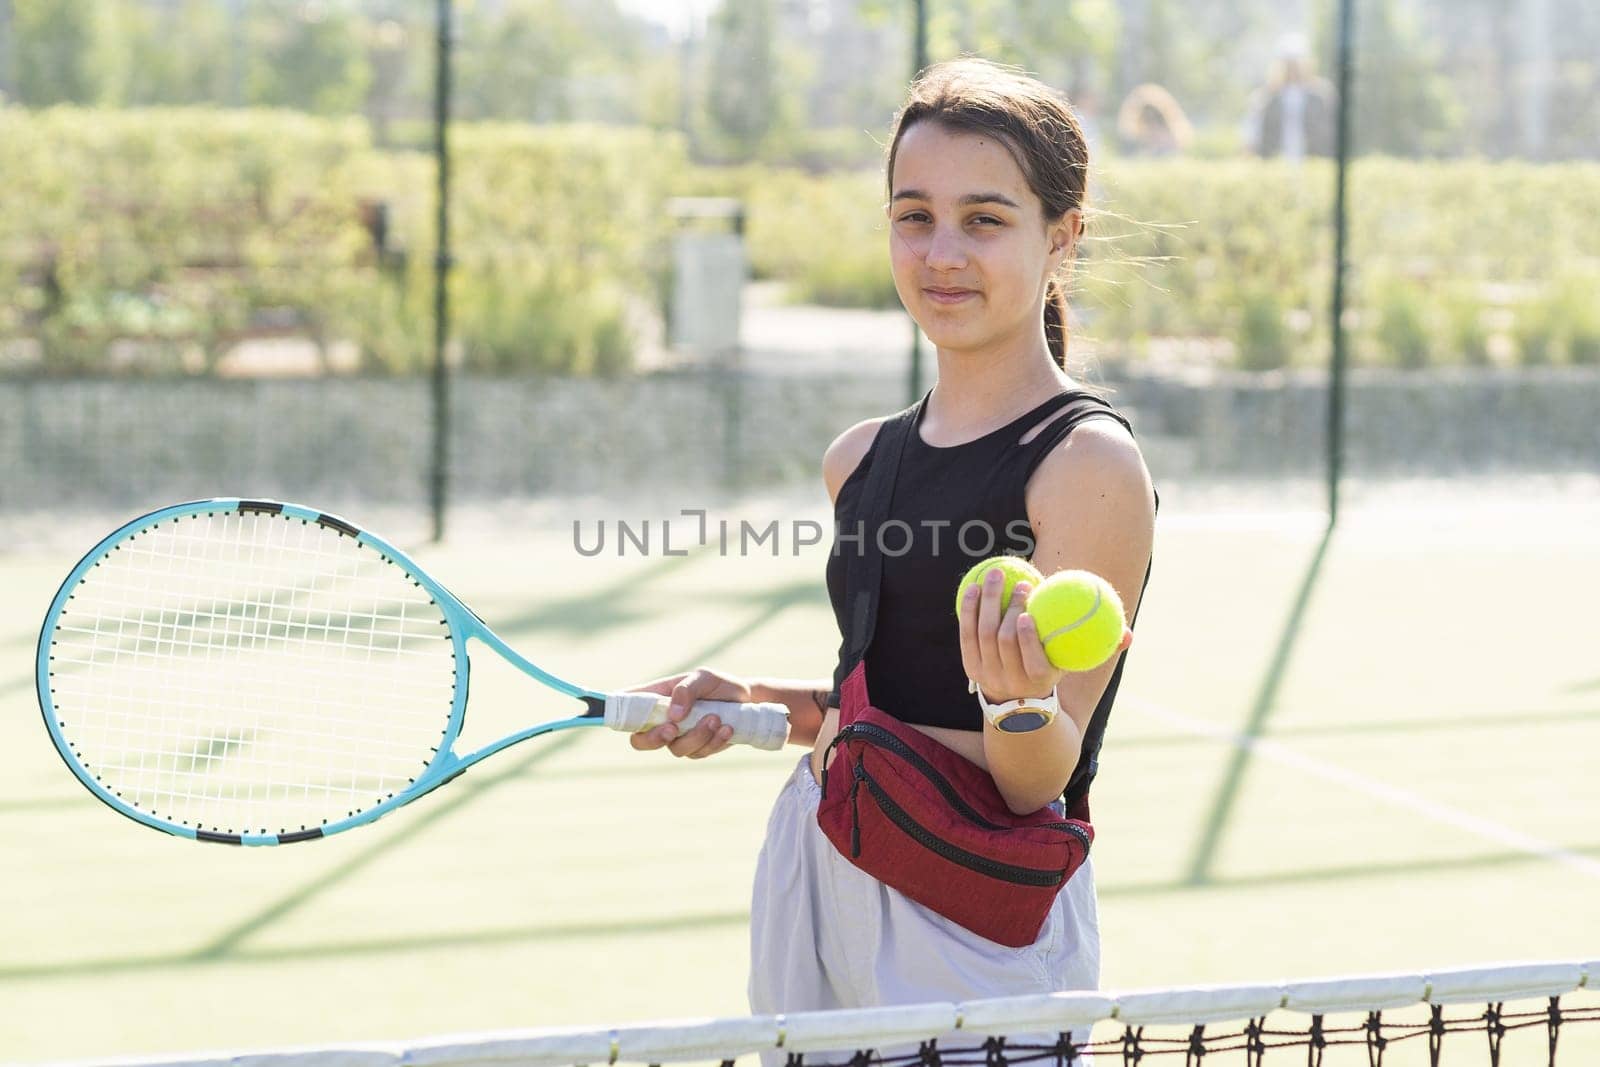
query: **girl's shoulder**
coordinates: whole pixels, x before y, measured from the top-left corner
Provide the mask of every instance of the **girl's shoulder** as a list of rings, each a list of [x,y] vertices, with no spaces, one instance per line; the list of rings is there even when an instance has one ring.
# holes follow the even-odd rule
[[[831,501],[837,503],[839,490],[858,467],[871,448],[883,423],[895,416],[887,415],[864,420],[853,425],[838,435],[826,450],[822,462],[823,476]]]

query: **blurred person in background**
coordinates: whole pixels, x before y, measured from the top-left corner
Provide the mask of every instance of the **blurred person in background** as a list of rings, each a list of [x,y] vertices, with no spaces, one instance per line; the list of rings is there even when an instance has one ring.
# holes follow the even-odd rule
[[[1144,83],[1131,90],[1120,106],[1117,118],[1117,130],[1123,151],[1134,156],[1166,157],[1181,154],[1193,140],[1193,129],[1179,104],[1169,91],[1155,83]]]
[[[1266,158],[1279,157],[1295,161],[1308,156],[1328,157],[1334,153],[1334,119],[1337,94],[1330,82],[1314,74],[1304,37],[1298,33],[1283,38],[1267,84],[1260,90],[1247,122],[1246,139],[1253,153]]]

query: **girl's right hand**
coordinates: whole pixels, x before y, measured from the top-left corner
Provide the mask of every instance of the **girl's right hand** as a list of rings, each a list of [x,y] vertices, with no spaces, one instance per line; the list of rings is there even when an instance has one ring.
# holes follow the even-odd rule
[[[667,723],[630,736],[630,743],[635,750],[647,751],[666,747],[674,756],[698,759],[719,753],[731,745],[732,726],[721,723],[716,715],[708,715],[688,731],[679,731],[681,721],[697,700],[720,700],[744,703],[752,700],[750,686],[741,679],[701,666],[687,673],[656,680],[633,688],[632,691],[657,693],[672,698]]]

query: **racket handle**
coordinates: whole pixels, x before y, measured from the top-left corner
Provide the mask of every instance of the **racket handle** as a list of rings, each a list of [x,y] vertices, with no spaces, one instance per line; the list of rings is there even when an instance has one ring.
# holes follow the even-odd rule
[[[780,750],[786,742],[789,730],[788,709],[779,703],[745,703],[699,700],[679,724],[680,731],[688,731],[706,715],[715,714],[721,722],[735,728],[731,741],[770,751]],[[604,722],[612,729],[632,733],[644,731],[666,722],[670,699],[654,693],[608,693]]]

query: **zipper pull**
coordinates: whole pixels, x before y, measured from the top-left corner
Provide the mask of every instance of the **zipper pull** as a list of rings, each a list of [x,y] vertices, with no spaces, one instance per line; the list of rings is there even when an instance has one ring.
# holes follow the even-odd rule
[[[857,795],[862,781],[866,777],[859,758],[854,766],[854,781],[851,788],[850,795],[852,818],[851,850],[852,858],[859,858],[861,849],[860,840],[860,824]]]
[[[835,749],[847,736],[853,728],[853,724],[845,727],[838,731],[825,750],[823,760],[824,765],[820,783],[822,795],[826,797],[828,776],[831,765],[831,758]]]

